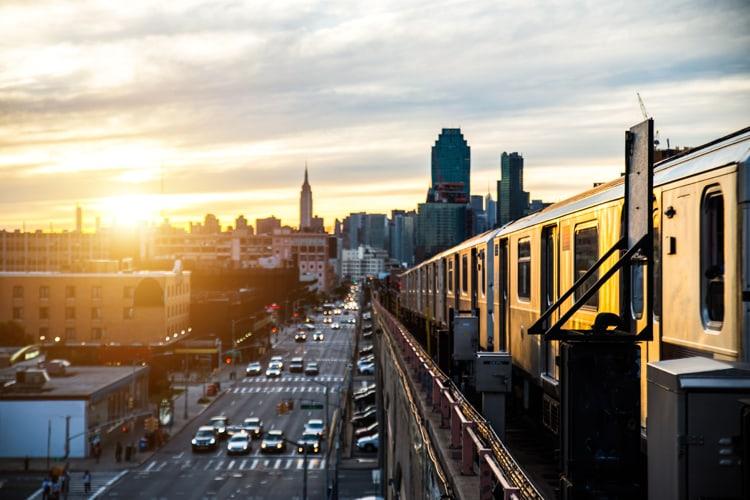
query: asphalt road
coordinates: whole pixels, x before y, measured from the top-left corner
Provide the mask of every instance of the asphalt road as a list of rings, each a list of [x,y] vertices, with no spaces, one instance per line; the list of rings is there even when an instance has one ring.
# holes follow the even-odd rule
[[[341,330],[332,330],[328,324],[323,324],[321,315],[316,318],[316,325],[325,335],[324,341],[313,341],[311,334],[305,343],[293,342],[294,329],[288,329],[280,333],[272,354],[284,356],[285,367],[281,378],[268,380],[263,376],[244,378],[244,367],[238,367],[238,381],[204,413],[172,438],[170,442],[140,467],[131,471],[100,495],[107,498],[190,499],[217,498],[270,499],[277,498],[289,499],[302,498],[304,465],[302,456],[290,447],[282,454],[260,454],[260,440],[253,440],[250,455],[227,456],[225,441],[220,441],[218,450],[205,453],[192,453],[191,440],[199,425],[206,425],[213,415],[227,415],[232,423],[239,423],[245,418],[253,416],[262,418],[265,430],[282,429],[287,439],[296,440],[301,436],[305,422],[311,418],[324,418],[325,410],[304,410],[300,409],[303,399],[325,403],[325,385],[329,386],[329,406],[331,415],[339,400],[338,387],[342,386],[350,362],[354,339],[354,325],[341,325]],[[331,466],[322,456],[308,455],[308,499],[324,499],[325,468]],[[301,355],[306,361],[319,361],[320,376],[307,377],[300,373],[288,373],[289,359]],[[294,410],[284,415],[277,415],[276,404],[289,398],[295,401]],[[334,321],[341,320],[352,316],[334,316]]]

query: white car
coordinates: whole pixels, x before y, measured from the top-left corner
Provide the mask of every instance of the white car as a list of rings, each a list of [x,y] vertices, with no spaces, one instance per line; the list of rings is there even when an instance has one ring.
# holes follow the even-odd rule
[[[277,364],[278,368],[282,370],[283,370],[284,365],[282,356],[274,356],[270,358],[269,367],[273,364]]]
[[[361,375],[374,375],[374,372],[375,368],[373,363],[367,363],[363,364],[358,364],[358,373]]]
[[[322,332],[320,331],[316,331],[313,336],[313,340],[316,341],[322,341],[324,340],[324,336]]]
[[[340,329],[340,324],[338,323],[332,323],[331,325],[331,329],[333,330],[337,330]]]
[[[250,439],[250,435],[246,432],[240,432],[232,435],[227,444],[227,453],[231,455],[232,454],[245,454],[249,453],[251,448]]]
[[[372,452],[377,450],[379,445],[379,435],[377,433],[373,435],[360,438],[356,441],[356,445],[358,449],[363,451]]]
[[[322,438],[321,439],[325,437],[325,431],[326,433],[324,421],[320,419],[311,419],[305,424],[304,429],[304,433],[315,433]]]
[[[270,378],[274,378],[281,377],[282,372],[281,369],[281,365],[277,362],[271,362],[268,367],[265,373],[266,377]]]

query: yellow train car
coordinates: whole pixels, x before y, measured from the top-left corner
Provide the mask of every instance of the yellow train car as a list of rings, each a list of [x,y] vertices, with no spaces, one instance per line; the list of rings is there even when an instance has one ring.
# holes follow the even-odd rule
[[[432,322],[447,327],[452,314],[462,311],[475,313],[479,320],[479,349],[510,352],[520,379],[524,404],[539,406],[540,396],[544,423],[556,433],[559,397],[559,344],[528,333],[528,328],[606,252],[615,245],[622,235],[623,179],[617,179],[516,221],[463,242],[402,273],[401,305]],[[653,340],[642,344],[641,363],[699,355],[733,361],[750,361],[750,166],[750,127],[654,165],[654,253]],[[629,307],[642,325],[646,320],[643,277],[635,270],[633,291],[624,298],[618,272],[565,324],[566,329],[588,329],[601,313],[620,314],[623,307]],[[552,323],[579,298],[595,280],[594,276],[551,317]],[[646,427],[646,369],[641,370],[642,425]],[[614,253],[598,271],[601,276],[619,257]],[[423,281],[429,284],[421,288],[415,285]]]

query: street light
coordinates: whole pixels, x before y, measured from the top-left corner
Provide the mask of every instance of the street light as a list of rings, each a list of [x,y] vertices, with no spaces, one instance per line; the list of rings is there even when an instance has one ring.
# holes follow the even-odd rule
[[[308,452],[306,443],[300,443],[287,439],[282,436],[281,439],[286,443],[292,445],[296,449],[303,448],[303,485],[302,500],[307,500],[307,458]]]

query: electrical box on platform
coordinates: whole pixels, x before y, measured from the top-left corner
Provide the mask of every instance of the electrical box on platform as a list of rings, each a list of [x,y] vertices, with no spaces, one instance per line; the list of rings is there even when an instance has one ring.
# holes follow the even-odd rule
[[[750,396],[750,365],[720,361],[702,357],[694,357],[648,363],[648,498],[678,499],[707,498],[748,498],[750,494],[750,467],[743,458],[744,448],[750,441],[746,433],[750,431],[743,423],[746,401]]]
[[[511,355],[506,352],[477,352],[475,365],[476,383],[476,390],[479,392],[497,392],[508,393],[511,389],[511,382],[512,362]]]
[[[453,321],[453,336],[454,342],[453,355],[453,359],[459,361],[474,361],[478,346],[478,320],[477,316],[460,314],[455,317]]]

